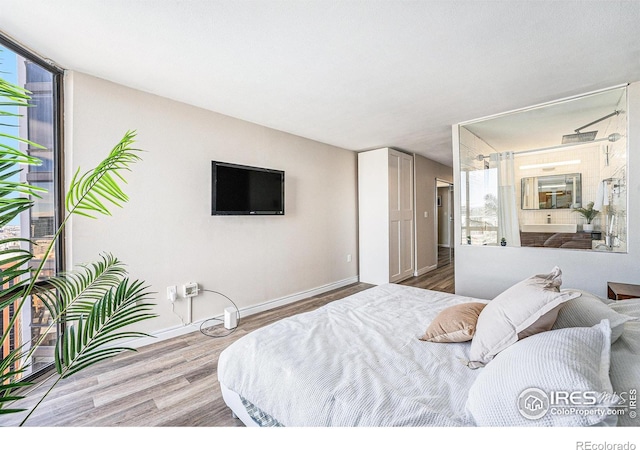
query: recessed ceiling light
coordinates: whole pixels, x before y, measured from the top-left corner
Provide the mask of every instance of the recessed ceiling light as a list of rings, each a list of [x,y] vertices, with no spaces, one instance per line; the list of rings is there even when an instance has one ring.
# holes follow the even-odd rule
[[[581,160],[572,160],[568,161],[565,161],[545,163],[527,165],[523,165],[518,168],[521,170],[525,170],[529,169],[542,168],[559,166],[579,164],[581,163]]]

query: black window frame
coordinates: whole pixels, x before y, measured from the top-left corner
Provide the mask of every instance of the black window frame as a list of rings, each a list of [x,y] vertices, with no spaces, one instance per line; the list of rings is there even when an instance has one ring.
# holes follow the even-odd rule
[[[54,169],[53,173],[54,199],[54,229],[57,230],[61,225],[65,217],[64,158],[64,70],[51,61],[36,54],[18,43],[0,31],[0,44],[10,50],[36,64],[52,74],[53,80],[53,114],[54,118],[53,129],[53,159]],[[54,249],[55,255],[55,274],[62,274],[66,268],[66,234],[63,229],[59,236]],[[43,375],[54,367],[54,362],[52,362],[36,372],[30,374],[21,380],[25,381],[31,381]],[[37,282],[37,286],[43,288],[52,288],[51,284],[45,279]],[[59,322],[57,328],[57,336],[64,332],[64,324]]]

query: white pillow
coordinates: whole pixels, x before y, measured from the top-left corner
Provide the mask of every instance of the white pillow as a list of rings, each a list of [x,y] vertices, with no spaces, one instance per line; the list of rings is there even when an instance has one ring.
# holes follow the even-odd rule
[[[614,310],[609,306],[600,298],[586,291],[580,290],[572,290],[575,292],[580,292],[580,296],[569,301],[562,305],[558,313],[557,320],[551,329],[556,329],[574,327],[590,327],[599,323],[604,319],[608,319],[612,330],[611,343],[616,342],[623,332],[625,323],[629,321],[638,320],[634,317],[619,313]]]
[[[607,409],[617,404],[620,399],[614,394],[609,376],[610,356],[610,325],[606,319],[592,328],[580,327],[559,329],[541,333],[518,342],[502,352],[481,371],[470,389],[465,409],[477,426],[570,426],[615,425],[618,417]],[[569,399],[573,395],[573,401],[554,400],[563,397]],[[592,398],[596,399],[595,404],[587,405]]]
[[[472,368],[482,367],[500,352],[520,339],[551,329],[556,319],[559,308],[562,304],[580,295],[577,291],[568,291],[560,292],[561,278],[562,272],[556,265],[551,273],[535,275],[524,280],[511,287],[490,301],[480,314],[476,326],[476,331],[471,344],[468,366]]]

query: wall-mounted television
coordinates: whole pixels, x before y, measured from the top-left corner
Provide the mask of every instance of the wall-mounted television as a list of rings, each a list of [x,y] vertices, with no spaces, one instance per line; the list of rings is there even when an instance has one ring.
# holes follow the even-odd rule
[[[240,165],[217,161],[212,161],[211,215],[283,215],[285,198],[284,191],[285,174],[283,170],[278,170]]]

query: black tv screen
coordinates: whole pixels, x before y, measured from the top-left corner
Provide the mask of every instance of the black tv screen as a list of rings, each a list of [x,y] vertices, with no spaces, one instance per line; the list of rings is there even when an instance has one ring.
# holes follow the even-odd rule
[[[216,161],[212,161],[212,215],[284,215],[284,171],[240,165]]]

